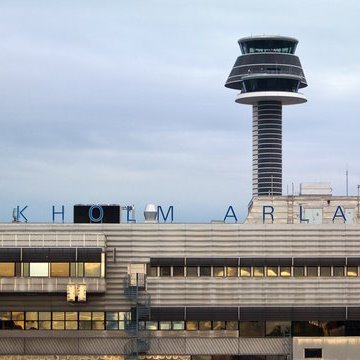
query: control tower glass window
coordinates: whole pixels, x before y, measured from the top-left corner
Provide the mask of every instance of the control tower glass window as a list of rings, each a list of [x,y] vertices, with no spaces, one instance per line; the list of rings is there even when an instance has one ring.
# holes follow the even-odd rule
[[[294,54],[297,44],[294,42],[286,40],[275,40],[277,39],[272,40],[266,39],[268,40],[260,40],[251,40],[245,41],[240,44],[242,52],[245,54],[270,52]]]

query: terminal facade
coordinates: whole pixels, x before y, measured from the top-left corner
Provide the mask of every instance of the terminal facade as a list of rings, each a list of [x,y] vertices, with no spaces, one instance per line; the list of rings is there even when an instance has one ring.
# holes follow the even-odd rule
[[[305,186],[299,195],[282,196],[281,106],[307,101],[298,91],[306,82],[299,60],[294,54],[298,40],[286,37],[261,37],[239,39],[243,54],[237,61],[225,86],[240,90],[236,102],[253,105],[253,197],[248,207],[248,214],[244,223],[215,222],[206,224],[187,224],[171,223],[172,215],[168,219],[169,223],[159,223],[159,208],[153,205],[146,206],[144,223],[131,222],[131,209],[126,207],[127,221],[121,223],[121,207],[92,205],[74,207],[74,224],[33,224],[20,222],[15,217],[13,223],[0,225],[0,359],[55,359],[80,360],[87,359],[120,360],[131,359],[154,360],[267,360],[314,359],[358,359],[360,344],[360,226],[359,197],[332,196],[329,186]]]

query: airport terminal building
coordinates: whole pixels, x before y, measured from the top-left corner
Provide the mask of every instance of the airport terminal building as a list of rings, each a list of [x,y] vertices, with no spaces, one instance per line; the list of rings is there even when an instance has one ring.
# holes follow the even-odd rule
[[[253,197],[248,207],[248,214],[244,223],[238,223],[233,208],[229,208],[223,221],[204,224],[180,224],[172,221],[172,208],[164,209],[152,205],[146,206],[144,223],[131,221],[131,210],[115,205],[74,206],[74,223],[33,224],[20,222],[22,213],[18,210],[13,223],[0,224],[0,359],[74,359],[212,360],[358,359],[360,347],[360,196],[332,196],[329,184],[305,184],[298,195],[282,196],[281,106],[307,101],[297,90],[307,85],[299,60],[294,54],[297,40],[292,38],[262,36],[238,40],[243,53],[237,61],[225,85],[240,90],[236,102],[253,105]],[[54,220],[61,219],[63,211],[54,212]]]

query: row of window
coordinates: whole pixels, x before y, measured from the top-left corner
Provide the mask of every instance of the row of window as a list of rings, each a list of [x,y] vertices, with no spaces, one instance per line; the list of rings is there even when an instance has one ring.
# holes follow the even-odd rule
[[[239,337],[272,337],[297,336],[360,336],[360,321],[241,321],[139,321],[138,326],[138,330],[163,331],[215,331],[227,330],[238,331]],[[0,330],[123,330],[132,329],[137,326],[136,323],[130,320],[130,313],[126,312],[0,312]]]
[[[359,276],[359,266],[244,266],[240,267],[220,266],[150,266],[148,270],[148,276],[157,277],[226,277],[291,277],[289,276],[298,277],[333,277],[355,277]]]
[[[286,360],[288,359],[287,355],[140,355],[139,358],[141,360]]]
[[[60,262],[54,262],[50,263],[46,262],[18,263],[10,262],[0,262],[0,277],[72,277],[100,277],[104,276],[101,270],[101,263],[83,262],[74,263]]]

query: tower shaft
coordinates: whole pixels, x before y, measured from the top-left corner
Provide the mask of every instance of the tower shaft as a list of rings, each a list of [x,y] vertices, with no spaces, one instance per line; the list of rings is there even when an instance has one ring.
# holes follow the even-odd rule
[[[254,196],[263,195],[282,195],[282,103],[279,101],[259,101],[253,105],[253,175],[252,184]]]

